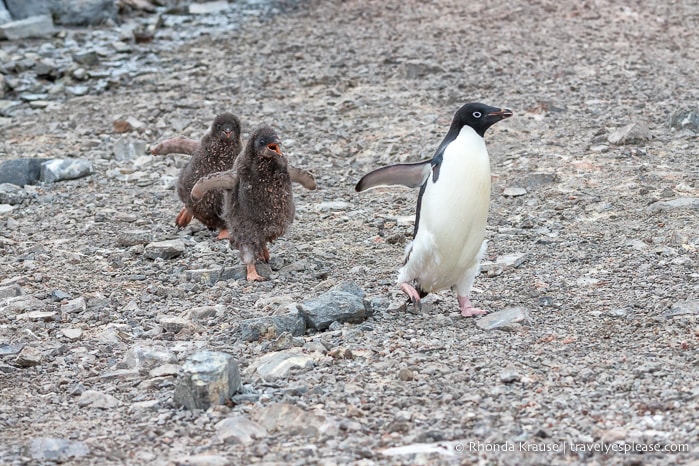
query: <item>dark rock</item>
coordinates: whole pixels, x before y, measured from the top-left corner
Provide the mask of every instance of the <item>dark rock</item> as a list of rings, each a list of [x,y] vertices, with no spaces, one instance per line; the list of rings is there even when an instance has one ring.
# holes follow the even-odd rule
[[[85,443],[78,441],[47,437],[38,437],[31,440],[25,449],[25,455],[35,460],[43,463],[49,461],[53,463],[65,463],[71,459],[75,459],[83,457],[89,453],[89,449]]]
[[[54,81],[58,79],[63,76],[64,72],[59,68],[57,64],[50,60],[42,60],[36,64],[33,70],[38,78],[45,79],[50,81]]]
[[[675,129],[687,129],[691,130],[695,132],[699,132],[699,109],[693,109],[689,110],[680,110],[675,112],[672,116],[670,122],[670,126]]]
[[[41,170],[41,165],[49,159],[40,158],[26,158],[20,159],[8,160],[0,164],[0,183],[10,183],[22,187],[35,184],[40,180]]]
[[[117,9],[116,0],[53,0],[51,3],[51,12],[57,24],[69,26],[85,26],[101,24],[116,20],[117,16]]]
[[[192,354],[182,366],[182,371],[177,378],[174,395],[174,404],[190,409],[207,409],[211,406],[224,404],[229,398],[241,388],[241,380],[237,361],[230,355],[219,352],[202,351]]]
[[[301,305],[301,310],[305,316],[307,326],[320,330],[328,329],[331,324],[336,321],[342,323],[356,323],[361,322],[371,315],[371,311],[365,304],[363,298],[356,294],[356,288],[353,292],[343,291],[340,289],[333,289],[315,298],[304,301]]]
[[[180,256],[185,250],[185,246],[182,240],[176,239],[178,240],[171,240],[149,243],[145,248],[144,253],[144,257],[151,259],[161,258],[164,259],[171,259]]]
[[[0,1],[0,24],[3,24],[11,21],[13,19],[12,18],[9,12],[2,1]],[[0,88],[0,97],[2,97],[2,91]]]
[[[19,20],[35,16],[44,15],[50,15],[50,0],[4,0],[5,5],[13,18]]]
[[[304,315],[299,312],[293,312],[288,314],[262,317],[242,320],[239,326],[240,338],[244,341],[258,341],[262,339],[273,339],[285,332],[289,332],[293,336],[301,336],[305,333],[306,323]]]
[[[79,52],[72,55],[73,61],[79,64],[86,66],[93,66],[99,64],[99,57],[95,51],[87,51],[83,52]]]

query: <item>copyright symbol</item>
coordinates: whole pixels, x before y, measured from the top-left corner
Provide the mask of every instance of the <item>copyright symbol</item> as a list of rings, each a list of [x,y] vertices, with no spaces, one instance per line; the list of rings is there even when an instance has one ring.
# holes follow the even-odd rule
[[[456,443],[454,446],[454,450],[458,453],[462,453],[464,450],[464,445],[461,443]]]

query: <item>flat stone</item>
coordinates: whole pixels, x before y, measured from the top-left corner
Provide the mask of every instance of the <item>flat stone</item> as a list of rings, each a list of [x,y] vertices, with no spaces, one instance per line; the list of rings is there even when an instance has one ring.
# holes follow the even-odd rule
[[[14,355],[19,353],[25,347],[25,343],[0,343],[0,356]]]
[[[217,317],[225,312],[225,306],[221,305],[216,305],[212,306],[203,306],[197,307],[190,309],[187,314],[191,320],[195,321],[200,322]]]
[[[11,213],[15,208],[14,206],[7,204],[0,204],[0,215],[7,214]]]
[[[301,370],[308,370],[315,366],[315,358],[305,354],[298,349],[294,348],[289,350],[270,353],[266,354],[252,362],[248,370],[258,375],[262,380],[270,382],[287,376],[292,369]]]
[[[515,369],[511,368],[507,368],[502,371],[499,376],[500,381],[506,384],[517,382],[521,380],[521,376]]]
[[[327,201],[316,205],[315,208],[318,211],[322,212],[333,211],[337,211],[348,210],[354,208],[354,204],[344,201]]]
[[[160,366],[156,367],[149,372],[149,377],[164,377],[175,376],[179,373],[180,366],[176,364],[165,364]]]
[[[699,198],[683,197],[665,201],[659,201],[651,204],[647,207],[651,212],[668,211],[684,209],[699,210]]]
[[[519,187],[508,187],[503,190],[503,195],[507,197],[515,197],[522,196],[526,194],[527,194],[527,190],[525,188]]]
[[[648,128],[646,125],[639,123],[632,123],[616,130],[607,137],[609,143],[616,145],[639,144],[650,140],[652,137]]]
[[[268,316],[242,320],[239,325],[240,339],[247,342],[264,340],[265,339],[273,339],[286,332],[290,333],[293,336],[300,336],[304,335],[306,328],[306,320],[304,315],[297,311],[288,314]]]
[[[173,364],[177,363],[177,358],[175,354],[166,347],[161,345],[147,346],[138,344],[128,350],[124,356],[123,361],[126,366],[130,368],[145,369],[149,370],[157,366],[165,364]]]
[[[23,367],[31,367],[39,365],[42,363],[44,357],[42,352],[35,348],[29,346],[25,346],[18,354],[15,361],[18,366]]]
[[[483,330],[505,329],[514,324],[521,324],[529,321],[530,319],[527,309],[520,307],[514,307],[491,313],[477,320],[476,325]]]
[[[680,316],[693,315],[699,315],[699,300],[695,299],[685,300],[676,302],[664,315],[668,319]]]
[[[481,272],[485,272],[491,275],[498,275],[505,270],[520,267],[529,257],[529,253],[514,253],[505,255],[498,256],[494,262],[490,261],[484,261],[481,265]]]
[[[189,14],[195,15],[199,15],[214,14],[222,12],[231,8],[227,0],[219,0],[215,1],[196,3],[192,3],[188,5]]]
[[[52,36],[56,33],[51,15],[41,15],[10,22],[0,25],[0,39],[13,40],[32,38],[40,38]]]
[[[120,401],[111,395],[95,390],[85,390],[80,396],[77,403],[79,407],[87,407],[101,409],[110,409],[119,406]]]
[[[159,400],[147,400],[145,401],[135,402],[131,404],[130,409],[131,412],[140,411],[156,411],[162,406],[162,402]]]
[[[40,180],[44,182],[49,183],[65,180],[75,179],[87,176],[93,173],[92,163],[87,160],[81,159],[53,159],[42,164],[40,176]]]
[[[333,322],[346,323],[359,323],[371,316],[371,310],[365,304],[363,298],[354,293],[338,289],[332,289],[327,292],[315,298],[307,300],[301,303],[300,308],[306,319],[306,326],[319,330],[326,330]]]
[[[175,240],[169,240],[150,243],[145,246],[144,253],[144,257],[151,259],[155,259],[159,258],[166,259],[171,259],[180,256],[185,250],[185,243],[181,240],[177,239]]]
[[[72,459],[77,459],[88,455],[90,451],[86,444],[82,442],[58,438],[46,437],[38,437],[31,440],[25,448],[25,455],[30,457],[34,460],[42,462],[61,463],[65,463]]]
[[[61,305],[61,313],[69,313],[84,312],[87,308],[85,299],[82,296],[71,300],[66,303]]]
[[[236,463],[223,456],[212,454],[202,454],[198,455],[194,455],[181,457],[177,458],[176,464],[183,466],[228,466]]]
[[[67,338],[71,340],[77,340],[81,338],[83,333],[84,332],[80,329],[76,328],[62,328],[61,330],[61,334]]]
[[[17,319],[21,320],[42,321],[51,321],[56,320],[58,314],[54,311],[31,311],[21,314],[17,315]]]
[[[201,351],[191,355],[184,364],[175,385],[174,401],[176,405],[191,409],[206,409],[213,405],[222,405],[241,388],[241,380],[237,361],[231,355],[219,352]]]
[[[257,439],[267,436],[267,431],[261,426],[245,417],[246,416],[237,416],[226,418],[215,425],[216,432],[218,437],[223,443],[234,444],[248,445],[253,443]]]

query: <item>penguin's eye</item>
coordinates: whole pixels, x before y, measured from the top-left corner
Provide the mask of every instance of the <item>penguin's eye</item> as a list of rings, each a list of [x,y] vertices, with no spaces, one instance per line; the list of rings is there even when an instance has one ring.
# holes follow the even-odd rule
[[[219,123],[217,126],[217,130],[220,131],[222,130],[222,127]]]
[[[474,118],[480,118],[482,116],[481,112],[475,111],[476,112],[472,112],[474,113],[472,114]]]

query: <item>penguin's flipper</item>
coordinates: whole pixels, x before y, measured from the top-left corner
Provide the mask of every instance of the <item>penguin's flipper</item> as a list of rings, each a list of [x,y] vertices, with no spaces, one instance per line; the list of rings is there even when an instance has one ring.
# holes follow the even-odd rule
[[[192,189],[190,194],[193,200],[200,200],[206,192],[216,189],[235,190],[238,184],[239,177],[236,170],[229,170],[221,172],[217,172],[199,179]]]
[[[398,164],[385,167],[375,170],[362,177],[355,187],[356,192],[361,192],[379,186],[396,185],[400,185],[412,188],[420,187],[425,181],[432,170],[432,161],[425,161],[423,162],[408,164]]]
[[[301,169],[290,165],[288,165],[288,171],[290,178],[292,182],[300,184],[308,190],[315,190],[317,186],[315,179],[312,173],[306,170]]]

